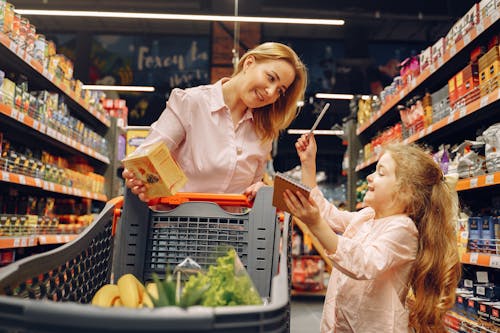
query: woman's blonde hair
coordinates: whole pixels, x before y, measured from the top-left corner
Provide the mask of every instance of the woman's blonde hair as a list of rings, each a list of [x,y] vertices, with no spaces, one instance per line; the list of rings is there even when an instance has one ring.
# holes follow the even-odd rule
[[[416,145],[410,145],[397,144],[385,147],[385,151],[389,152],[396,165],[396,177],[399,188],[399,197],[406,208],[406,213],[415,223],[419,233],[418,251],[410,279],[410,290],[408,302],[410,313],[410,326],[420,333],[427,332],[437,333],[446,332],[443,321],[444,315],[453,305],[455,301],[455,292],[461,273],[461,268],[458,253],[455,224],[458,212],[458,199],[454,188],[447,184],[440,168],[430,155]]]
[[[243,66],[245,61],[249,56],[253,56],[257,62],[275,60],[286,60],[295,70],[295,79],[289,87],[284,95],[279,97],[274,103],[254,110],[254,119],[257,133],[261,136],[263,140],[272,140],[278,137],[279,133],[290,125],[296,116],[297,112],[297,102],[303,99],[307,83],[307,73],[306,68],[296,53],[289,47],[283,44],[275,42],[267,42],[261,44],[245,53],[241,58],[232,76],[234,76],[243,71]]]

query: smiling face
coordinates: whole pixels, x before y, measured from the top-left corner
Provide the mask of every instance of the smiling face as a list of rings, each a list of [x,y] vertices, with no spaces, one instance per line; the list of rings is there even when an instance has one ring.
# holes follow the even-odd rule
[[[287,89],[293,82],[295,78],[295,74],[294,69],[291,64],[284,60],[272,60],[256,62],[254,57],[250,56],[245,60],[242,84],[240,88],[241,98],[247,107],[252,108],[258,108],[273,103],[281,96],[285,94]]]
[[[374,209],[377,218],[380,218],[396,214],[404,213],[404,208],[398,199],[398,195],[401,190],[397,185],[396,170],[396,165],[390,153],[385,152],[380,158],[377,164],[375,172],[371,174],[367,177],[368,185],[368,190],[365,195],[364,200],[366,204]]]

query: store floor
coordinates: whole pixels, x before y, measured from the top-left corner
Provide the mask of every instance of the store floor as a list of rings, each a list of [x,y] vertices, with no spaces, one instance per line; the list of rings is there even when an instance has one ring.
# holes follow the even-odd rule
[[[324,297],[312,296],[293,296],[291,300],[291,308],[290,333],[319,333],[320,322],[324,301]]]

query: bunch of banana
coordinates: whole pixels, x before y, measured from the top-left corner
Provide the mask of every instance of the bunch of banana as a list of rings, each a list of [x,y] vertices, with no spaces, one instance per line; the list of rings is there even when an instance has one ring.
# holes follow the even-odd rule
[[[140,308],[145,307],[154,308],[153,302],[149,295],[157,299],[158,297],[158,290],[155,283],[148,283],[146,287],[132,274],[125,274],[118,279],[117,284],[107,284],[103,286],[97,291],[92,300],[93,305],[104,307],[108,307],[123,306],[133,308]]]

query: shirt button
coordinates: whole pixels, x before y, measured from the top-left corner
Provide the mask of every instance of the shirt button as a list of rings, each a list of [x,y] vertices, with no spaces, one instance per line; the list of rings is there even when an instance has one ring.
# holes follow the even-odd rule
[[[241,147],[237,147],[236,151],[237,153],[237,155],[241,155],[242,153],[242,148]]]

